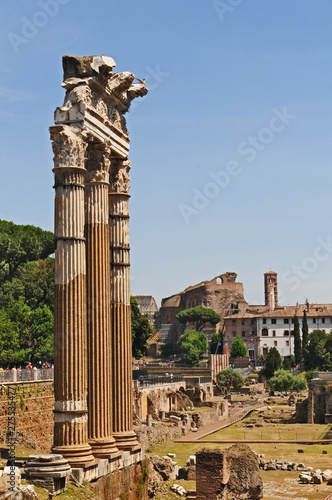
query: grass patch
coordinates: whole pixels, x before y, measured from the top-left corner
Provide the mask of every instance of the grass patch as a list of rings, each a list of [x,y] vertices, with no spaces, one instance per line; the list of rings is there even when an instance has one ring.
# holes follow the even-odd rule
[[[331,429],[331,425],[321,425],[315,424],[314,426],[310,424],[266,424],[262,427],[257,427],[249,428],[245,426],[256,416],[254,414],[243,420],[243,421],[221,430],[209,435],[209,439],[224,440],[237,439],[264,440],[311,440],[324,439],[327,434]]]

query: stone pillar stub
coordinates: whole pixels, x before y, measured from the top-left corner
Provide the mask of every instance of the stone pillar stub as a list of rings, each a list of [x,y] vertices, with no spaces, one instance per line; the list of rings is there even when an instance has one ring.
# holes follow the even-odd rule
[[[118,452],[112,433],[112,399],[111,395],[112,367],[110,299],[110,269],[109,226],[108,222],[109,214],[108,194],[109,184],[110,147],[102,143],[90,139],[87,157],[85,183],[86,181],[85,201],[87,265],[87,324],[88,346],[88,436],[94,457],[107,458]]]
[[[95,461],[88,443],[87,422],[87,349],[86,326],[86,275],[84,225],[84,164],[86,149],[85,137],[66,126],[53,126],[50,130],[54,155],[55,191],[55,299],[54,322],[54,379],[55,401],[54,420],[55,418],[53,453],[61,454],[73,466],[81,466]]]
[[[109,210],[111,265],[111,307],[112,329],[113,365],[112,369],[113,379],[112,391],[113,395],[113,434],[119,449],[128,449],[139,445],[133,427],[132,364],[131,312],[130,305],[130,279],[129,272],[130,268],[129,249],[129,190],[131,161],[126,160],[112,159],[110,175]]]

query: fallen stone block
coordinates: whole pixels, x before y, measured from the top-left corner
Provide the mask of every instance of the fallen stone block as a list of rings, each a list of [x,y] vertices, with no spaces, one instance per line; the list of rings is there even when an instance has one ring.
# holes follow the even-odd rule
[[[311,476],[307,474],[301,473],[299,477],[300,482],[306,484],[310,484],[312,479],[312,477]]]
[[[15,493],[15,500],[38,500],[38,496],[35,490],[33,485],[23,485],[25,486],[20,486]]]
[[[187,467],[183,467],[178,469],[178,474],[176,479],[182,479],[187,480],[188,478],[188,469]]]
[[[322,484],[323,480],[323,478],[321,474],[318,474],[314,473],[312,477],[312,480],[314,484]]]
[[[324,481],[328,481],[332,475],[332,470],[330,469],[325,470],[322,474],[322,476]]]
[[[179,422],[181,421],[181,417],[175,416],[177,415],[171,415],[170,414],[169,419],[174,422]]]

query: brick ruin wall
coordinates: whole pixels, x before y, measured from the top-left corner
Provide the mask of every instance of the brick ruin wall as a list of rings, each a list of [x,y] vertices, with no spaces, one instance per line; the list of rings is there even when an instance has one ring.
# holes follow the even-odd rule
[[[25,446],[37,450],[41,450],[45,452],[49,452],[53,442],[53,429],[54,391],[52,381],[47,383],[23,384],[17,385],[16,394],[16,422],[17,444]],[[8,400],[7,391],[4,387],[0,387],[0,443],[6,444],[7,423],[8,409]]]
[[[263,496],[263,483],[260,475],[258,459],[248,446],[236,444],[226,450],[214,449],[204,449],[196,453],[196,500],[226,500],[230,499],[255,500],[260,500]]]
[[[163,305],[168,299],[163,299],[160,311],[161,319],[161,324],[174,324],[177,336],[178,338],[183,331],[183,325],[176,319],[176,315],[183,310],[198,305],[213,309],[216,312],[222,317],[226,316],[227,311],[231,309],[232,305],[236,305],[241,309],[245,309],[248,305],[244,298],[243,284],[233,282],[217,283],[215,279],[211,281],[183,292],[179,294],[181,298],[180,303],[177,307],[168,307]]]

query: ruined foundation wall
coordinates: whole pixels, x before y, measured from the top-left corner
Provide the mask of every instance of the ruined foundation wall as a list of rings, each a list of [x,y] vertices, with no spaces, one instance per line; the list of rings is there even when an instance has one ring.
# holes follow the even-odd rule
[[[98,480],[90,485],[90,487],[98,498],[105,500],[134,500],[138,499],[143,500],[148,500],[147,461],[146,459],[137,464],[129,466],[102,477]]]

